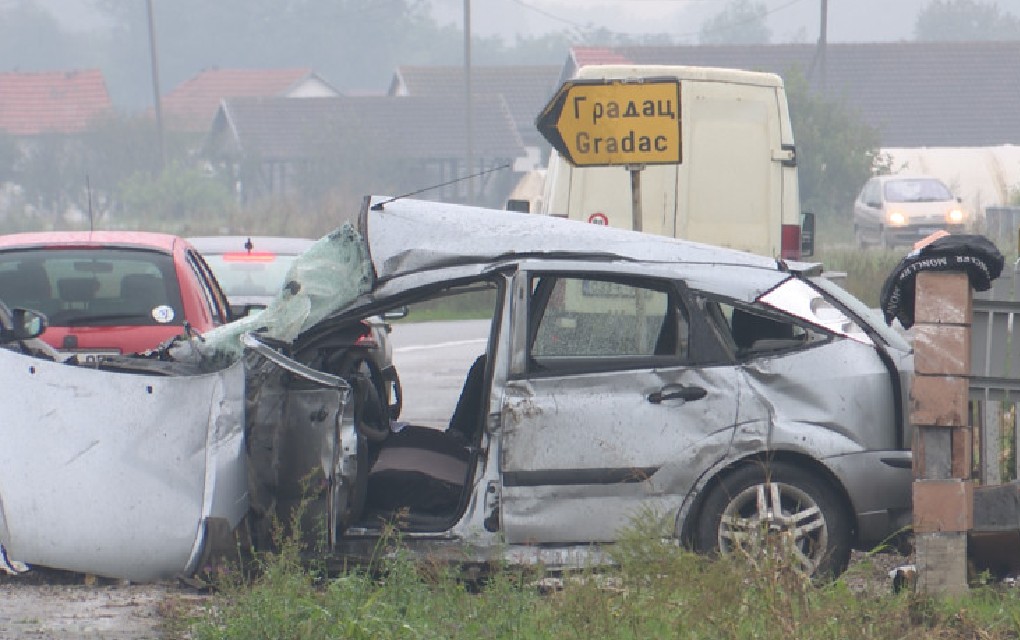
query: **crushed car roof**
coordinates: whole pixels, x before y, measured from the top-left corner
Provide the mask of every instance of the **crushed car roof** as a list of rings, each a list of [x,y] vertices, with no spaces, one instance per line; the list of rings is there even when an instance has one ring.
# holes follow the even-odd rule
[[[776,270],[776,259],[730,249],[666,237],[568,220],[556,217],[426,201],[374,196],[367,200],[361,212],[359,230],[367,242],[377,280],[382,281],[408,273],[469,263],[492,262],[512,257],[561,255],[565,257],[600,256],[610,259],[717,264],[746,265]],[[789,270],[804,271],[817,265],[803,263],[788,263]]]
[[[550,257],[677,263],[692,265],[731,265],[752,267],[774,272],[782,268],[775,259],[730,249],[649,234],[582,223],[549,216],[417,200],[375,196],[365,198],[359,218],[359,234],[348,224],[319,239],[291,266],[281,291],[265,310],[208,332],[200,356],[230,362],[240,354],[240,336],[247,331],[263,329],[268,337],[288,343],[321,320],[347,307],[358,297],[399,276],[465,265],[488,265],[513,258]],[[186,360],[194,344],[179,344],[172,356]],[[818,266],[806,263],[782,263],[787,270],[802,271]]]

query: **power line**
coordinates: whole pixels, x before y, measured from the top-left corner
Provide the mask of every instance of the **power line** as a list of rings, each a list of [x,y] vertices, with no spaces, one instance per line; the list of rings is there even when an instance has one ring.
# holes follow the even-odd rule
[[[582,30],[589,28],[590,24],[585,25],[569,19],[558,16],[522,0],[509,0],[521,7],[550,19],[573,27]],[[621,4],[637,2],[659,2],[688,3],[714,2],[718,0],[616,0]],[[788,0],[788,1],[771,9],[766,6],[766,10],[761,17],[763,18],[786,9],[804,0]],[[678,38],[696,36],[700,34],[700,30],[684,33],[669,33]],[[756,16],[746,20],[734,22],[731,26],[741,26],[760,19]]]

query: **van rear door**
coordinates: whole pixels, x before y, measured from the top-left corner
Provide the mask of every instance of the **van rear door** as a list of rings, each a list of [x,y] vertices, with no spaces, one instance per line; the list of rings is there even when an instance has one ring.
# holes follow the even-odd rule
[[[782,140],[775,87],[716,82],[688,82],[683,85],[684,105],[684,169],[680,174],[676,225],[678,237],[770,256],[779,255],[783,205]]]

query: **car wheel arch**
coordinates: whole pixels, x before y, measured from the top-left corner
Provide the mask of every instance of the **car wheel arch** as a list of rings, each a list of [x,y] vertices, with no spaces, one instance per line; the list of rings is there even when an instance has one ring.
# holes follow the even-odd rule
[[[695,531],[698,523],[704,515],[705,501],[715,487],[728,477],[749,466],[759,466],[774,462],[782,463],[797,468],[822,481],[839,501],[839,505],[850,525],[850,537],[852,545],[856,545],[858,540],[858,530],[857,515],[851,499],[843,483],[833,471],[819,460],[800,452],[785,450],[769,450],[756,452],[728,462],[706,472],[700,477],[678,512],[675,525],[675,532],[682,544],[689,548],[695,548]]]

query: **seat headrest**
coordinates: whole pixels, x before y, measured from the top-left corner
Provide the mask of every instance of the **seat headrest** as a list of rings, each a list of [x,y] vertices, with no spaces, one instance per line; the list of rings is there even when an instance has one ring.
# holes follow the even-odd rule
[[[57,285],[61,300],[68,302],[87,302],[93,300],[99,289],[100,284],[98,280],[92,277],[71,277],[57,280]]]

